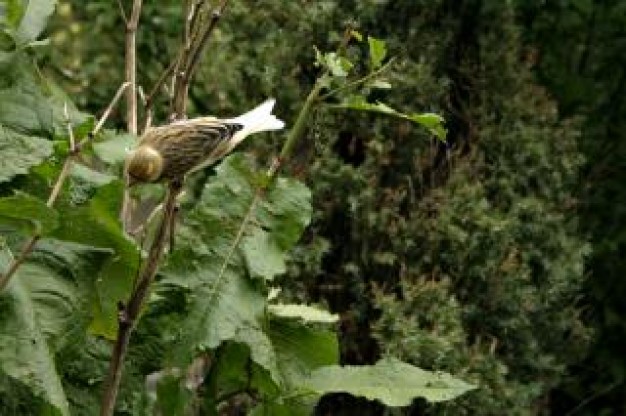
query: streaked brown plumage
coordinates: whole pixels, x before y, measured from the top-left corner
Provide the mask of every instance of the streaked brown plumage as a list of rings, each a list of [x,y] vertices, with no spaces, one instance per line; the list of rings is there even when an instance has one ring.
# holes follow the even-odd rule
[[[215,163],[227,154],[248,135],[263,131],[282,129],[284,123],[271,114],[275,100],[269,100],[247,113],[232,119],[221,120],[214,117],[203,117],[190,120],[178,121],[171,124],[150,129],[145,132],[137,146],[127,157],[125,169],[130,186],[138,183],[183,180],[187,174]]]

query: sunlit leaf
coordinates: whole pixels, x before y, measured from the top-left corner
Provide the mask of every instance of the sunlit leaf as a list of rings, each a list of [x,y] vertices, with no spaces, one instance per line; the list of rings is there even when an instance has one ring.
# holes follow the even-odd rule
[[[443,117],[433,113],[411,114],[405,114],[398,111],[386,104],[379,101],[375,103],[368,103],[363,96],[354,96],[350,97],[340,104],[331,107],[363,111],[375,112],[411,121],[421,125],[427,129],[432,134],[442,141],[446,140],[447,131],[443,125],[444,121]]]
[[[362,396],[371,400],[378,400],[391,407],[409,406],[415,398],[423,398],[430,402],[436,402],[450,400],[459,396],[475,388],[475,387],[445,373],[426,371],[392,358],[386,358],[371,366],[330,366],[317,369],[305,380],[305,384],[319,394],[338,392],[346,392],[356,396]]]
[[[305,322],[328,323],[333,323],[337,322],[339,318],[337,314],[332,314],[325,310],[310,306],[297,304],[274,304],[268,306],[268,310],[275,316],[285,318],[294,318],[299,319]]]
[[[370,62],[373,69],[376,69],[380,67],[387,54],[386,43],[382,40],[369,36],[368,37],[368,41],[370,57]]]

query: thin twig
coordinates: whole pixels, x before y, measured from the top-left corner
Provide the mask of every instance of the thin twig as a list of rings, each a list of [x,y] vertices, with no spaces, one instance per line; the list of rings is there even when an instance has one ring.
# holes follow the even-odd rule
[[[146,121],[144,123],[144,131],[149,127],[148,117],[151,116],[152,107],[154,103],[154,100],[160,89],[163,86],[167,79],[173,72],[177,66],[181,56],[177,56],[161,74],[148,95],[145,100]]]
[[[191,81],[196,70],[204,49],[207,44],[209,39],[228,4],[228,0],[222,0],[218,6],[212,11],[210,20],[206,28],[201,29],[199,24],[201,11],[196,9],[193,18],[194,21],[199,28],[196,30],[191,26],[190,40],[183,47],[184,52],[176,69],[174,91],[174,96],[172,102],[172,119],[180,119],[186,117],[186,108],[188,92]]]
[[[132,10],[130,16],[126,21],[126,60],[125,75],[126,81],[130,83],[130,87],[127,91],[127,129],[130,134],[137,135],[137,93],[136,70],[136,36],[138,24],[142,6],[142,0],[133,0]]]
[[[121,0],[117,0],[118,5],[122,19],[126,26],[128,23],[128,19],[123,5]]]
[[[76,143],[67,110],[65,113],[66,122],[70,144],[70,151],[57,178],[46,203],[49,208],[53,207],[68,176],[71,171],[73,161],[80,153],[85,144],[97,134],[121,96],[128,84],[124,83],[119,89],[94,129],[80,143]],[[40,233],[35,233],[23,246],[17,257],[13,259],[7,270],[4,274],[0,274],[0,292],[4,291],[12,277],[30,254],[41,237]]]
[[[165,244],[171,231],[172,218],[175,214],[177,197],[181,189],[180,184],[172,183],[169,187],[165,203],[164,214],[158,227],[157,232],[151,245],[148,257],[128,302],[124,305],[119,305],[118,328],[116,340],[111,359],[102,402],[100,416],[111,416],[113,413],[121,379],[124,359],[127,352],[130,338],[159,266],[164,250]]]
[[[341,91],[348,89],[350,89],[367,82],[372,79],[378,76],[382,73],[388,69],[395,60],[396,59],[392,57],[386,64],[382,66],[378,69],[363,77],[359,79],[343,85],[333,90],[328,92],[320,97],[321,101]]]
[[[22,248],[18,257],[12,259],[11,263],[6,273],[0,276],[0,292],[4,291],[10,281],[11,278],[32,251],[35,245],[41,237],[39,235],[35,235],[26,242]]]

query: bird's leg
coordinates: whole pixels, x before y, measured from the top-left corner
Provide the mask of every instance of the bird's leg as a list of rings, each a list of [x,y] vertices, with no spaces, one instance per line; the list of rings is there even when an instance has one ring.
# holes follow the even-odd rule
[[[169,223],[167,224],[168,230],[169,246],[168,248],[170,253],[173,252],[175,244],[175,229],[177,218],[179,214],[180,209],[180,205],[178,201],[176,201],[172,214],[169,218]],[[169,192],[175,193],[176,195],[180,194],[182,187],[182,180],[171,180],[169,187]]]
[[[173,252],[175,245],[175,229],[177,218],[179,214],[180,209],[180,205],[177,201],[174,209],[173,214],[170,218],[170,223],[168,224],[169,240],[169,245],[168,250],[170,253]]]

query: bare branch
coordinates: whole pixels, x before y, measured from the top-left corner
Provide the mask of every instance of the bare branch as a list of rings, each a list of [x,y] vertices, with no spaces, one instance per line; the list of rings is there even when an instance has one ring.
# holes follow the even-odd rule
[[[136,135],[137,133],[137,93],[136,70],[136,34],[142,6],[142,0],[134,0],[130,17],[126,21],[126,60],[125,77],[126,81],[130,83],[130,87],[127,91],[127,129],[129,133]]]
[[[184,118],[186,114],[187,95],[192,78],[196,70],[204,49],[209,39],[228,4],[228,0],[221,0],[220,4],[211,12],[210,20],[207,25],[203,27],[201,15],[206,14],[206,7],[200,10],[196,10],[194,14],[193,19],[197,28],[191,27],[190,32],[190,38],[188,42],[183,48],[183,53],[176,69],[175,77],[174,94],[172,102],[172,118],[177,119]]]

